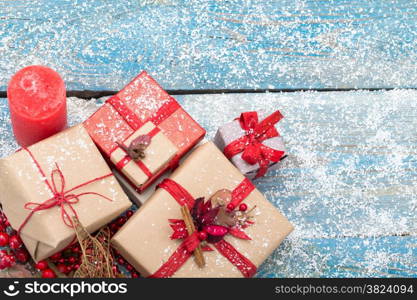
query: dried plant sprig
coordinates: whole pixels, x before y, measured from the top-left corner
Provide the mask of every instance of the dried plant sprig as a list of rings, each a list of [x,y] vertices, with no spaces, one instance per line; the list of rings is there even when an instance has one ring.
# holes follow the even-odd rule
[[[102,229],[94,236],[90,235],[87,231],[77,219],[73,218],[74,225],[77,240],[80,246],[82,254],[81,262],[80,266],[74,274],[74,278],[113,278],[120,277],[120,275],[115,273],[113,269],[114,261],[110,245],[110,239],[111,235],[110,230],[106,227]]]

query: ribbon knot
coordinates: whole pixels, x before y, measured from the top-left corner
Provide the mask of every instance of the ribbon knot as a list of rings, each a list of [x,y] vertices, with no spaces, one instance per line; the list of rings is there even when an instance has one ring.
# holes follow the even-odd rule
[[[278,162],[284,154],[284,152],[269,147],[262,144],[262,142],[273,137],[280,136],[274,125],[278,123],[284,116],[278,111],[276,111],[260,122],[259,121],[257,112],[253,111],[254,112],[245,112],[238,118],[241,128],[245,131],[245,135],[235,140],[224,148],[224,154],[230,159],[237,154],[242,153],[242,159],[252,165],[259,163],[259,169],[255,178],[264,176],[269,166],[270,162]]]
[[[201,243],[197,230],[190,234],[188,234],[185,220],[175,219],[169,219],[170,225],[174,232],[170,239],[184,239],[179,246],[169,258],[155,273],[150,276],[156,278],[171,277],[185,263]],[[210,243],[215,249],[227,259],[241,272],[244,277],[252,277],[256,272],[257,268],[253,263],[230,244],[221,236],[220,240]],[[193,196],[183,187],[172,179],[166,178],[157,186],[168,192],[181,206],[188,207],[187,209],[192,209],[198,200],[195,200]],[[256,188],[246,177],[232,192],[232,199],[231,204],[236,207]],[[229,229],[231,234],[238,238],[245,239],[251,239],[242,231]],[[205,251],[214,251],[210,246],[206,245],[200,250]]]
[[[197,231],[196,230],[193,234],[189,235],[188,236],[184,241],[185,246],[187,250],[189,253],[193,253],[195,249],[199,246],[201,241],[199,240]]]
[[[103,179],[112,176],[112,173],[89,180],[70,189],[66,190],[66,183],[65,178],[58,164],[55,162],[55,169],[52,170],[50,176],[51,180],[49,181],[46,177],[39,163],[28,148],[23,148],[31,157],[34,163],[43,177],[45,183],[53,196],[42,203],[29,202],[24,205],[24,208],[31,211],[20,226],[17,233],[20,235],[21,231],[35,212],[50,209],[54,207],[59,207],[61,211],[61,217],[65,225],[71,228],[74,228],[74,226],[71,215],[78,218],[77,213],[73,207],[73,205],[79,202],[81,197],[85,195],[96,195],[109,201],[113,200],[104,195],[94,192],[73,193],[73,191],[84,186]],[[70,214],[67,210],[67,207],[70,211]]]

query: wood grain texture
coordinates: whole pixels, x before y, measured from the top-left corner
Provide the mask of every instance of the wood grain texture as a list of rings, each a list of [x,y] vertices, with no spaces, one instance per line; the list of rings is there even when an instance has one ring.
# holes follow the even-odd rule
[[[259,270],[258,277],[395,277],[402,276],[417,277],[417,156],[417,117],[417,90],[396,90],[386,92],[329,92],[205,95],[190,95],[177,97],[186,110],[208,131],[208,138],[212,138],[218,126],[233,119],[242,111],[263,109],[269,111],[279,108],[285,117],[280,123],[280,131],[287,144],[289,156],[280,169],[257,181],[256,185],[275,206],[280,209],[295,226],[295,230]],[[0,156],[5,156],[16,149],[10,129],[6,99],[0,99]],[[95,110],[104,99],[89,101],[69,98],[70,123],[75,124],[83,120]]]
[[[417,235],[417,184],[417,131],[417,119],[415,115],[417,110],[417,90],[398,90],[386,92],[367,92],[291,93],[208,95],[181,96],[184,106],[201,125],[208,130],[208,138],[212,138],[218,126],[238,116],[240,111],[257,110],[273,111],[279,109],[285,117],[280,123],[281,133],[286,143],[289,155],[279,171],[271,172],[259,182],[258,187],[296,226],[295,234],[304,237],[313,238],[404,235]]]
[[[21,67],[32,64],[45,64],[57,69],[63,76],[70,90],[118,90],[142,69],[146,69],[161,82],[166,89],[174,90],[211,89],[257,89],[347,88],[416,87],[417,73],[415,63],[417,56],[417,1],[413,0],[250,0],[122,0],[58,0],[12,1],[0,0],[0,90],[4,91],[11,75]]]

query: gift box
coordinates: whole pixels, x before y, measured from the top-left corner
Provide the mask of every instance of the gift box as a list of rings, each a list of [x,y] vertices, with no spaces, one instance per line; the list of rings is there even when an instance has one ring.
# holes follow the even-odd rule
[[[214,142],[240,171],[246,176],[251,179],[257,178],[265,175],[268,169],[271,170],[279,168],[278,162],[287,156],[283,140],[279,134],[275,126],[283,117],[279,110],[270,115],[263,113],[253,112],[248,112],[242,113],[240,117],[231,122],[220,127],[215,135]]]
[[[228,160],[211,141],[193,150],[191,154],[175,171],[169,178],[162,181],[154,194],[129,220],[112,239],[113,246],[144,276],[159,277],[252,277],[259,266],[294,228],[289,222],[254,186],[249,179],[245,178]]]
[[[203,138],[205,134],[205,130],[195,122],[187,112],[183,110],[176,100],[164,91],[145,71],[138,76],[117,94],[107,100],[105,104],[84,123],[88,132],[103,153],[137,190],[142,193],[151,183],[168,169],[175,166],[179,159]]]
[[[42,260],[63,249],[75,240],[74,221],[75,217],[90,233],[95,231],[115,218],[130,207],[131,203],[112,174],[109,168],[83,126],[79,125],[66,130],[27,148],[23,148],[10,156],[0,160],[0,188],[2,192],[0,199],[3,210],[12,226],[19,233],[24,244],[35,261]]]
[[[131,201],[139,207],[145,203],[153,194],[159,183],[166,178],[169,177],[169,173],[164,173],[156,180],[144,191],[142,193],[138,193],[134,187],[130,185],[124,176],[116,169],[112,169],[113,172],[116,178],[119,182]],[[179,163],[180,165],[192,152],[192,150],[186,154],[182,157]],[[195,148],[204,143],[208,141],[204,138],[193,148]]]

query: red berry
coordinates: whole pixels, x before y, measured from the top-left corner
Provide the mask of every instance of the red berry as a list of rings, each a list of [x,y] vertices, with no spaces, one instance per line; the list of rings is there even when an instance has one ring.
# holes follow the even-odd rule
[[[0,247],[4,247],[8,245],[9,241],[9,236],[8,234],[4,232],[0,232]]]
[[[135,272],[131,274],[131,277],[134,278],[139,278],[139,274],[136,272]]]
[[[203,231],[199,231],[198,234],[198,236],[199,240],[203,241],[207,239],[208,235],[207,236],[207,232]]]
[[[248,206],[247,208],[247,204],[243,203],[242,202],[239,206],[239,210],[243,212],[247,210]]]
[[[58,264],[57,267],[59,272],[66,274],[69,273],[70,269],[64,264]]]
[[[17,249],[21,247],[22,246],[22,242],[20,238],[16,235],[14,235],[9,238],[9,244],[11,249]]]
[[[15,256],[11,255],[9,255],[8,260],[9,258],[10,266],[13,266],[16,262],[16,260]]]
[[[26,263],[29,259],[29,256],[27,252],[25,251],[20,251],[20,250],[16,252],[16,257],[18,261],[22,263]]]
[[[125,260],[124,259],[120,257],[117,261],[118,261],[118,263],[122,265],[125,264]]]
[[[122,217],[118,218],[116,222],[118,223],[116,224],[120,226],[125,225],[123,224],[127,222],[125,221],[127,221],[125,217]]]
[[[74,256],[70,256],[72,257],[69,257],[68,261],[70,264],[74,264],[77,260]]]
[[[56,253],[50,257],[50,259],[56,261],[60,259],[61,257],[61,253],[59,252],[57,253]]]
[[[73,247],[72,251],[77,254],[80,253],[81,250],[79,246],[74,246],[76,247]]]
[[[227,227],[218,225],[209,225],[205,227],[204,226],[204,231],[205,231],[209,234],[213,236],[220,236],[222,237],[227,234],[229,230]]]
[[[0,265],[1,265],[0,269],[3,269],[12,267],[15,263],[16,261],[14,256],[5,254],[7,255],[5,255],[3,256],[0,261]]]
[[[114,223],[110,225],[110,229],[113,234],[117,232],[119,229],[121,227]]]
[[[126,215],[128,218],[132,216],[133,215],[133,211],[131,210],[130,210],[126,212]]]
[[[6,263],[6,261],[2,259],[0,259],[0,270],[3,270],[7,268]]]
[[[35,263],[35,268],[39,270],[46,270],[48,267],[48,263],[44,260],[39,261],[36,265]]]
[[[42,271],[42,278],[55,278],[56,276],[55,272],[53,270],[49,269],[46,269]]]
[[[75,270],[79,269],[80,265],[79,264],[76,264],[73,266],[73,270]]]
[[[235,209],[235,205],[231,203],[230,202],[227,206],[227,210],[229,211],[233,211]]]
[[[133,265],[132,267],[129,263],[126,267],[127,270],[129,271],[133,271],[134,270]]]

